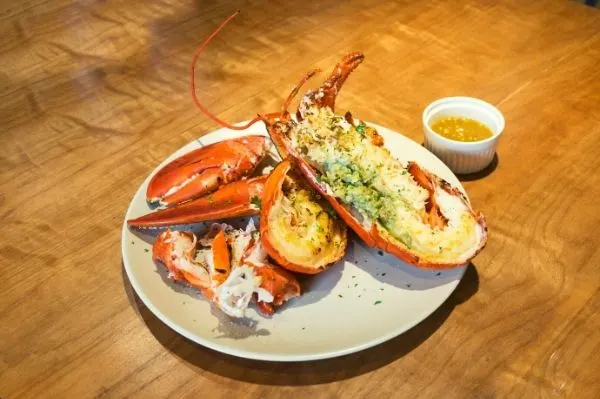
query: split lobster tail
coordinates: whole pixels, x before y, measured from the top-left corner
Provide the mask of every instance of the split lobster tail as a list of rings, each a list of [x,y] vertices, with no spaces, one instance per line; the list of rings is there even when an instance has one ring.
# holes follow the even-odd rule
[[[311,189],[302,176],[294,171],[290,160],[284,160],[273,171],[267,180],[263,194],[260,221],[261,240],[266,251],[279,265],[291,271],[308,274],[316,274],[325,270],[343,257],[347,246],[347,230],[345,225],[335,214],[327,202]]]
[[[393,156],[383,144],[383,138],[371,127],[356,119],[348,112],[344,117],[334,114],[335,100],[348,76],[364,59],[363,54],[355,52],[347,55],[340,61],[319,89],[308,92],[302,99],[297,111],[297,122],[284,119],[264,121],[268,131],[279,151],[292,159],[309,184],[328,201],[332,208],[367,245],[381,249],[416,267],[434,269],[445,269],[465,265],[482,250],[487,241],[487,228],[484,216],[474,211],[466,197],[456,188],[413,162],[405,165]]]

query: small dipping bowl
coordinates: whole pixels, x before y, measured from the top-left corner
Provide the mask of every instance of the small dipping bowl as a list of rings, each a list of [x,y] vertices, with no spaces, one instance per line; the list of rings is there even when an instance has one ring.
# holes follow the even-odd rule
[[[505,121],[501,112],[494,106],[482,100],[470,97],[446,97],[433,102],[425,108],[422,118],[425,140],[425,147],[443,161],[455,174],[466,174],[478,172],[486,168],[493,160],[498,140],[505,127]],[[442,117],[466,117],[480,122],[487,126],[492,132],[492,136],[483,140],[470,142],[465,142],[453,140],[444,137],[432,130],[431,125]]]

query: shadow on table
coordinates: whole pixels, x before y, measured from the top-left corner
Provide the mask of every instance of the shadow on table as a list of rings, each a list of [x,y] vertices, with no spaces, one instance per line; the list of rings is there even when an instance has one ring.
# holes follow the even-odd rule
[[[487,167],[480,171],[475,173],[467,174],[456,174],[457,178],[462,182],[479,180],[488,176],[494,172],[497,168],[499,164],[499,158],[496,152],[491,162]]]
[[[479,287],[479,277],[474,265],[470,264],[456,289],[444,304],[422,322],[398,337],[372,348],[357,353],[326,360],[303,362],[268,362],[244,359],[220,353],[197,344],[181,336],[159,320],[143,303],[134,292],[123,268],[122,275],[126,292],[130,301],[151,332],[164,347],[189,364],[209,372],[224,377],[259,384],[284,386],[288,385],[292,386],[322,384],[352,378],[377,369],[395,361],[414,350],[432,335],[450,315],[455,307],[465,302],[477,292]],[[210,378],[210,373],[202,374]]]

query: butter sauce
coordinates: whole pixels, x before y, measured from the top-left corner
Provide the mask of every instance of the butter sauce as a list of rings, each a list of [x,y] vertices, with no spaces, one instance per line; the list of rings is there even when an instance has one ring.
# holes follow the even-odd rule
[[[431,129],[442,136],[451,140],[466,142],[471,142],[480,141],[492,137],[493,133],[486,125],[476,120],[464,117],[447,116],[435,120],[431,125]]]

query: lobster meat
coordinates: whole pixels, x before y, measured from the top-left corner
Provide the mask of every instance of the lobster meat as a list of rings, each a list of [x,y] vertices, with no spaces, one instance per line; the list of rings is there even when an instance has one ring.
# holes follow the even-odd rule
[[[192,231],[174,231],[167,229],[158,236],[153,245],[153,259],[165,265],[169,272],[169,277],[175,281],[183,282],[198,289],[202,295],[208,299],[226,314],[233,317],[243,317],[251,301],[256,302],[259,311],[266,316],[271,315],[288,300],[301,294],[301,288],[294,275],[269,262],[254,226],[251,222],[245,230],[237,229],[225,224],[213,224],[200,240]]]
[[[295,272],[309,274],[316,274],[325,270],[344,256],[347,244],[347,227],[337,216],[329,204],[308,185],[303,177],[294,171],[290,160],[283,160],[270,174],[265,185],[260,216],[260,225],[261,239],[266,252],[282,267]]]

